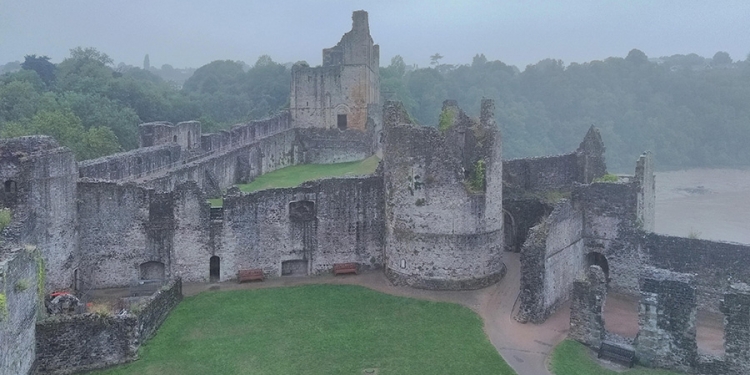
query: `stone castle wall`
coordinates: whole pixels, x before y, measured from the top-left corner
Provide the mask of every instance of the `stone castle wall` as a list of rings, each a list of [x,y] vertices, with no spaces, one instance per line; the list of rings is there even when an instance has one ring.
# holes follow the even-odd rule
[[[81,276],[87,284],[99,288],[127,286],[132,281],[140,278],[139,265],[149,261],[154,261],[169,265],[169,250],[156,247],[149,239],[149,228],[151,212],[151,204],[156,194],[153,190],[146,189],[135,185],[110,182],[80,181],[79,186],[79,199],[83,202],[79,208],[80,220]]]
[[[538,323],[542,322],[558,308],[561,304],[569,299],[573,288],[573,283],[583,272],[586,266],[584,244],[582,237],[583,227],[583,215],[579,207],[574,206],[570,201],[565,200],[557,203],[551,214],[531,230],[521,252],[521,263],[522,267],[521,278],[520,310],[518,320]]]
[[[140,311],[117,315],[104,315],[92,313],[53,316],[40,321],[36,324],[37,372],[47,374],[69,374],[93,370],[136,360],[138,348],[150,338],[182,298],[182,285],[180,279],[171,281],[153,295],[138,302]]]
[[[161,145],[141,148],[126,152],[84,161],[78,163],[80,178],[91,178],[116,181],[134,178],[138,178],[174,167],[181,159],[181,147],[175,143],[169,143]]]
[[[12,211],[12,222],[3,233],[6,241],[19,245],[36,245],[44,256],[47,274],[46,287],[51,290],[71,288],[78,255],[78,221],[76,195],[76,184],[78,173],[73,153],[66,148],[60,146],[51,138],[44,135],[0,140],[0,178],[4,183],[3,203]]]
[[[720,301],[724,293],[731,284],[736,282],[750,283],[750,270],[746,266],[747,260],[750,255],[750,246],[739,244],[653,234],[647,234],[644,239],[642,245],[645,264],[678,272],[696,274],[695,284],[699,309],[715,312],[720,311]]]
[[[296,262],[303,269],[295,270],[303,274],[318,274],[330,272],[334,263],[357,262],[362,269],[380,268],[384,262],[382,257],[384,221],[382,180],[376,177],[332,179],[313,182],[295,188],[266,190],[248,194],[230,194],[225,197],[223,222],[220,229],[221,235],[213,253],[221,258],[222,279],[234,279],[238,270],[260,268],[269,276],[281,276],[285,271],[284,262]],[[204,265],[207,260],[200,260]]]
[[[35,358],[35,326],[39,301],[38,290],[38,252],[23,248],[5,249],[0,249],[0,375],[15,375],[28,373],[33,366]]]
[[[374,44],[369,32],[368,14],[363,11],[356,11],[353,15],[352,30],[345,34],[336,46],[323,50],[323,67],[311,67],[305,64],[295,64],[292,69],[292,80],[290,102],[290,111],[296,127],[340,128],[365,130],[368,122],[368,108],[380,104],[379,69],[379,47]],[[343,126],[339,119],[342,115],[345,119]]]
[[[192,150],[201,148],[201,127],[199,121],[187,121],[173,125],[168,122],[152,122],[139,125],[139,147],[142,148],[161,145],[171,143],[176,143],[184,150],[188,152]]]
[[[505,270],[502,260],[502,167],[500,138],[493,120],[491,100],[483,103],[483,117],[478,123],[471,120],[450,101],[443,105],[455,114],[453,126],[443,134],[435,128],[415,126],[409,123],[401,107],[391,102],[385,108],[385,157],[383,161],[386,195],[387,232],[386,237],[386,272],[393,281],[419,287],[443,289],[460,289],[485,286],[499,280]],[[486,187],[471,192],[466,173],[475,168],[480,159],[484,164]]]

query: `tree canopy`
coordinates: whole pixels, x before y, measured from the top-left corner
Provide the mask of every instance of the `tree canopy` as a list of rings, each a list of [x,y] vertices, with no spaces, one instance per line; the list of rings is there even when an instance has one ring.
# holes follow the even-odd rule
[[[401,100],[417,123],[436,126],[444,99],[456,99],[467,112],[477,116],[482,97],[496,100],[496,119],[503,133],[504,157],[513,158],[565,153],[574,150],[591,124],[600,127],[607,149],[607,161],[612,171],[632,171],[633,163],[642,151],[653,150],[658,168],[750,166],[750,59],[735,61],[721,50],[708,59],[695,54],[650,58],[640,50],[632,49],[626,56],[569,65],[560,60],[546,59],[519,69],[480,54],[475,55],[469,65],[440,64],[441,54],[431,55],[432,66],[420,69],[395,56],[387,67],[380,67],[381,95],[384,100]],[[116,68],[107,54],[92,48],[77,48],[70,50],[70,56],[58,64],[52,64],[47,56],[27,55],[23,63],[15,62],[4,65],[5,73],[0,76],[0,136],[11,136],[39,133],[53,135],[74,151],[80,160],[137,147],[137,125],[143,122],[200,120],[205,133],[268,116],[288,106],[291,74],[288,68],[264,54],[251,66],[239,61],[218,60],[193,71],[164,64],[159,68],[144,64],[147,70],[119,63]]]

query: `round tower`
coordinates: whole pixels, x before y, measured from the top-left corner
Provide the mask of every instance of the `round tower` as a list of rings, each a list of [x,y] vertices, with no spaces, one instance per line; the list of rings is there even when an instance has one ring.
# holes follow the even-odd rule
[[[506,270],[502,259],[503,239],[501,138],[494,120],[494,103],[488,99],[482,102],[481,120],[471,119],[452,101],[445,101],[438,128],[411,125],[401,103],[389,102],[384,111],[385,132],[384,159],[384,174],[386,194],[386,274],[394,283],[429,289],[472,289],[484,287],[500,280]]]

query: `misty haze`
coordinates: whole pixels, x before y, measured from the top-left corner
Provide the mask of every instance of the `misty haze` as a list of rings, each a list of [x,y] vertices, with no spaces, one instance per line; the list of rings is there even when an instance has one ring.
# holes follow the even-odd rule
[[[748,2],[640,1],[605,3],[577,0],[558,2],[425,1],[151,2],[0,2],[0,298],[0,375],[74,373],[95,370],[102,374],[171,373],[455,374],[588,375],[640,366],[639,374],[747,374],[750,369],[750,268],[750,27]]]

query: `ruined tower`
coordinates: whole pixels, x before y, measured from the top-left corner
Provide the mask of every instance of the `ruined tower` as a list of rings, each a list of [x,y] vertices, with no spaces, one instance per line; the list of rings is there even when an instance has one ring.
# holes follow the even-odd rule
[[[311,67],[305,64],[295,64],[292,70],[292,79],[290,103],[290,111],[295,127],[309,127],[365,130],[369,117],[378,118],[380,98],[379,73],[379,46],[374,44],[369,32],[368,14],[364,11],[354,11],[352,30],[345,34],[337,45],[323,50],[323,66]]]
[[[441,118],[441,130],[411,124],[400,103],[389,102],[384,109],[385,154],[383,169],[386,193],[385,211],[386,215],[386,274],[395,283],[430,289],[469,289],[483,287],[499,280],[506,269],[502,260],[503,239],[501,138],[494,120],[494,103],[490,100],[483,100],[480,121],[470,118],[452,101],[445,101]]]
[[[78,233],[76,191],[78,172],[76,161],[72,151],[59,145],[53,138],[46,136],[28,136],[17,138],[0,140],[0,178],[4,184],[0,196],[3,206],[10,209],[12,216],[11,224],[2,232],[6,242],[20,246],[31,245],[38,247],[44,259],[45,271],[44,277],[47,291],[75,288],[78,259]]]

